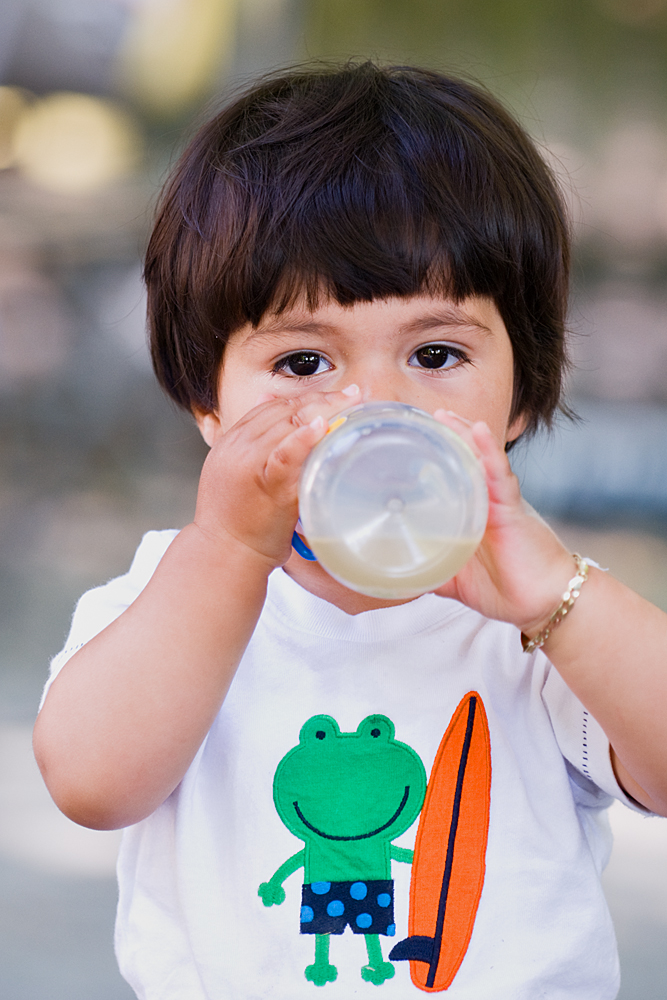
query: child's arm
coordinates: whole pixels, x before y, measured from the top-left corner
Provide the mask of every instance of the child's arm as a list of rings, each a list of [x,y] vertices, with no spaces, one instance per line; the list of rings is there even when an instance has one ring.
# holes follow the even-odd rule
[[[34,737],[35,753],[49,790],[62,811],[79,823],[96,828],[114,828],[132,824],[150,814],[180,782],[218,712],[261,611],[269,573],[288,559],[297,515],[297,485],[300,468],[311,447],[326,433],[326,418],[354,401],[349,391],[302,395],[297,402],[275,398],[256,407],[216,441],[202,470],[195,520],[174,539],[151,579],[136,601],[116,620],[73,656],[53,683],[37,721]]]
[[[592,568],[572,611],[550,635],[543,649],[570,688],[602,726],[612,745],[612,759],[618,779],[630,795],[654,812],[667,814],[667,615],[608,574]],[[441,410],[435,416],[461,434],[471,444],[485,467],[490,503],[488,527],[478,553],[456,577],[437,592],[443,596],[452,596],[489,617],[513,623],[531,638],[539,634],[562,599],[564,589],[577,570],[571,554],[521,497],[519,485],[504,454],[484,423],[473,425]]]

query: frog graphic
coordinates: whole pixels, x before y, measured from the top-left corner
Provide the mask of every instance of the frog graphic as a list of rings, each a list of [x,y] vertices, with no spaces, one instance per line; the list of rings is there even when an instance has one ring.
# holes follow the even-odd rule
[[[279,905],[286,899],[282,882],[300,867],[304,868],[300,933],[315,935],[315,962],[305,968],[306,979],[321,987],[337,978],[337,968],[329,962],[330,935],[343,933],[348,924],[354,934],[364,934],[369,962],[360,969],[362,978],[377,985],[394,976],[394,966],[383,958],[379,935],[394,936],[392,861],[412,863],[414,851],[392,845],[392,841],[410,827],[422,808],[426,789],[426,774],[420,757],[410,746],[395,739],[393,722],[384,715],[370,715],[361,722],[355,732],[341,732],[336,720],[324,714],[311,717],[300,730],[299,743],[278,763],[273,784],[275,805],[282,822],[306,846],[283,863],[268,882],[261,883],[258,892],[265,906]]]

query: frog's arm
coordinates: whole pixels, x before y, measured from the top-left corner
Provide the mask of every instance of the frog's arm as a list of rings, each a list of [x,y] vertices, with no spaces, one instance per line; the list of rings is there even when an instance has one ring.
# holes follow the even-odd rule
[[[285,899],[285,892],[281,885],[285,879],[299,868],[304,866],[305,858],[305,848],[298,852],[286,860],[277,870],[268,882],[261,883],[258,890],[258,894],[262,899],[265,906],[280,905]]]
[[[403,862],[410,864],[413,862],[414,852],[412,849],[402,848],[392,844],[390,847],[390,856],[392,860]]]

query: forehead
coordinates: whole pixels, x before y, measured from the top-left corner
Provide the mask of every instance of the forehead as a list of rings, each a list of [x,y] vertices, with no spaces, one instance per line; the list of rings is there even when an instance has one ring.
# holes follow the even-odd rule
[[[297,301],[291,308],[265,314],[256,326],[248,324],[233,334],[228,343],[235,347],[252,345],[277,339],[286,334],[323,334],[380,332],[387,336],[423,334],[439,331],[441,335],[455,336],[458,332],[509,340],[503,321],[493,300],[483,297],[469,297],[460,301],[438,296],[417,295],[408,297],[395,297],[343,305],[329,299],[310,309],[304,301]]]

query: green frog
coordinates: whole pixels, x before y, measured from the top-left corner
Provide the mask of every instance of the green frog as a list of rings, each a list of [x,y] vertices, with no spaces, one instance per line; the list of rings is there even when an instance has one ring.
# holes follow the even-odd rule
[[[330,934],[342,934],[346,927],[365,936],[368,962],[361,970],[362,978],[377,985],[394,976],[394,966],[383,958],[379,935],[395,935],[392,861],[412,863],[414,851],[392,845],[392,841],[409,828],[421,810],[426,790],[426,775],[420,756],[408,745],[395,739],[394,723],[385,715],[370,715],[361,722],[355,732],[341,732],[335,719],[324,714],[311,717],[300,730],[299,741],[279,762],[273,782],[274,804],[284,824],[305,846],[282,864],[268,882],[261,883],[258,892],[265,906],[279,905],[286,899],[282,882],[300,867],[304,869],[300,933],[315,935],[315,962],[305,968],[305,977],[319,987],[337,979],[337,968],[329,962]]]

